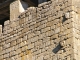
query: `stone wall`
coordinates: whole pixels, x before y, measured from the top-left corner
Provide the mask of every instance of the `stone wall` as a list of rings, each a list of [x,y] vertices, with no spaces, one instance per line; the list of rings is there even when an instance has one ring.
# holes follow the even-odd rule
[[[79,51],[79,20],[76,18],[80,18],[78,14],[78,9],[76,10],[74,9],[78,7],[75,7],[73,2],[71,1],[73,0],[53,0],[51,1],[45,2],[41,4],[38,5],[38,7],[32,7],[28,8],[25,12],[21,13],[18,18],[10,20],[8,20],[4,23],[4,27],[3,32],[4,33],[0,34],[0,60],[79,60],[79,56],[80,54],[78,53]]]
[[[74,0],[72,4],[73,4],[72,9],[73,9],[72,13],[73,19],[72,18],[73,24],[73,37],[74,47],[73,45],[74,49],[74,56],[75,60],[79,60],[80,58],[80,52],[79,54],[80,48],[80,19],[79,21],[80,17],[80,0],[74,1],[76,0]]]

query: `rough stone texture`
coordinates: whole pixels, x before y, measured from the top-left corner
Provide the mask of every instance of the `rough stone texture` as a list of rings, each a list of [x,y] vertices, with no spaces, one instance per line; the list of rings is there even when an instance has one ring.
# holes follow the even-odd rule
[[[79,54],[80,48],[80,24],[79,18],[80,20],[80,14],[79,10],[80,10],[79,4],[80,0],[53,0],[51,1],[45,2],[41,4],[38,5],[38,7],[32,7],[28,8],[25,12],[19,15],[19,17],[14,20],[8,20],[9,21],[5,22],[3,32],[4,33],[0,34],[0,60],[79,60],[80,58],[80,52]],[[14,1],[14,7],[15,5],[16,1],[15,3]],[[12,18],[13,19],[13,15]]]
[[[2,25],[0,25],[0,34],[2,34]]]

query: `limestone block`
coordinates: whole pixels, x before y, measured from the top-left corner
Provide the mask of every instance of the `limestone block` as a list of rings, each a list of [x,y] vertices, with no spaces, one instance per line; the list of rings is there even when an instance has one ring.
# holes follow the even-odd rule
[[[5,49],[6,54],[7,53],[11,52],[11,48],[6,48],[8,49]]]
[[[21,57],[20,57],[16,60],[21,60]]]
[[[42,28],[41,33],[42,33],[46,32],[50,30],[50,27],[47,27],[43,29]]]
[[[24,23],[24,19],[23,17],[20,21],[19,19],[19,25],[25,24]]]
[[[42,43],[47,43],[45,42],[50,41],[51,37],[46,37],[42,39],[44,40],[40,43],[44,42]],[[40,42],[40,41],[39,40],[39,42]]]
[[[19,48],[17,44],[14,48],[14,50],[17,50]]]
[[[54,33],[54,31],[50,30],[52,31],[47,31],[46,34],[46,36],[52,36]]]
[[[36,36],[30,39],[32,43],[38,41],[38,38],[40,37]]]
[[[2,51],[2,47],[0,45],[0,53]]]
[[[28,49],[34,48],[34,43],[28,45]]]
[[[12,46],[16,45],[16,41],[12,41],[10,45]]]
[[[52,25],[51,28],[53,30],[57,27],[54,25]]]
[[[21,53],[21,49],[20,48],[16,50],[16,54],[20,54]]]
[[[12,28],[16,27],[16,23],[14,21],[11,25]]]
[[[50,41],[46,41],[45,46],[49,46],[50,45]]]
[[[76,12],[80,14],[80,8],[74,8],[78,11]]]
[[[19,45],[19,47],[22,47],[26,45],[26,42],[21,42]]]
[[[4,25],[8,25],[10,21],[8,20],[4,22]]]
[[[10,47],[10,43],[6,44],[5,44],[3,48],[5,49]]]
[[[9,57],[9,53],[7,54],[5,54],[4,57],[5,58]]]
[[[29,34],[28,33],[28,38],[30,38],[36,35],[33,33]]]
[[[44,60],[44,58],[45,57],[41,56],[40,57],[39,56],[37,60]]]
[[[0,55],[0,59],[3,59],[4,58],[3,55]]]
[[[58,34],[55,34],[51,36],[51,39],[54,40],[58,38]]]
[[[0,25],[0,35],[2,32],[2,25]]]
[[[70,0],[72,1],[72,5],[73,5],[80,8],[80,6],[78,5],[80,5],[79,2],[80,4],[80,0],[75,1],[77,0]]]
[[[49,21],[51,22],[47,22],[46,25],[47,26],[52,26],[53,25],[53,21]]]
[[[60,31],[60,27],[59,27],[57,28],[56,28],[54,32],[57,33],[61,32]]]

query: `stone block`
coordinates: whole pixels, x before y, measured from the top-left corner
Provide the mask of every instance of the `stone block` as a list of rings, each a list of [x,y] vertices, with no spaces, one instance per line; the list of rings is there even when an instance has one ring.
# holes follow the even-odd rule
[[[46,32],[50,30],[50,27],[47,27],[43,29],[42,28],[41,33],[42,33]]]
[[[30,49],[34,48],[34,43],[28,45],[28,49]]]
[[[10,44],[11,46],[15,46],[16,45],[16,41],[12,41]]]
[[[0,25],[0,35],[2,32],[2,25]]]
[[[9,57],[9,53],[6,54],[2,57],[7,58]]]

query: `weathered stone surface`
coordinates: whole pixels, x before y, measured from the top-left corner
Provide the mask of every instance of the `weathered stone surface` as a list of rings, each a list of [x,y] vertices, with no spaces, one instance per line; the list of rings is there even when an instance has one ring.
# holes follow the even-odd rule
[[[0,35],[2,32],[2,25],[0,25]]]
[[[10,12],[10,20],[4,22],[4,29],[2,25],[0,25],[0,60],[79,60],[80,58],[80,52],[79,54],[80,48],[80,30],[80,16],[79,12],[80,8],[79,5],[80,1],[78,0],[77,1],[71,0],[53,0],[46,2],[43,3],[38,5],[38,7],[31,7],[27,9],[27,10],[20,14],[19,9],[19,4],[18,0],[11,3],[10,7],[12,8]],[[19,18],[18,16],[19,14]],[[15,14],[17,15],[14,15]]]

